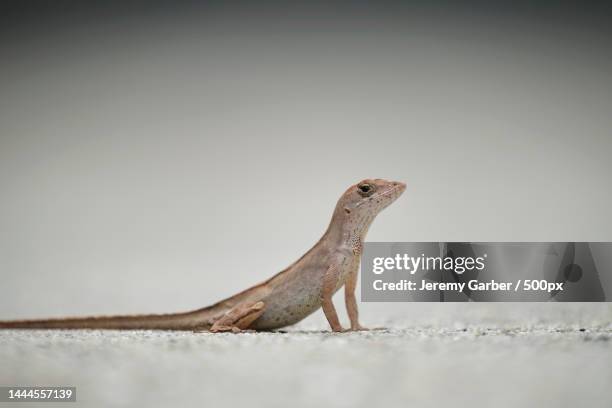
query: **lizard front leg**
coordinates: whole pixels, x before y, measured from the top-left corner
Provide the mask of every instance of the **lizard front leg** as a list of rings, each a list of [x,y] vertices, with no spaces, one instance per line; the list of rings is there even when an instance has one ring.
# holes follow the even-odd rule
[[[263,301],[252,303],[242,303],[237,305],[231,309],[211,326],[210,331],[212,332],[224,332],[231,331],[236,333],[246,329],[265,311],[265,305]]]
[[[357,284],[358,276],[358,268],[354,268],[348,275],[346,280],[345,287],[345,302],[347,310],[348,315],[350,320],[351,330],[355,331],[364,330],[368,330],[359,324],[357,303],[355,293]]]
[[[327,319],[333,332],[343,332],[344,330],[340,323],[334,306],[332,301],[332,297],[335,291],[339,276],[339,270],[337,266],[331,265],[327,270],[323,276],[323,282],[321,292],[321,298],[322,308]]]

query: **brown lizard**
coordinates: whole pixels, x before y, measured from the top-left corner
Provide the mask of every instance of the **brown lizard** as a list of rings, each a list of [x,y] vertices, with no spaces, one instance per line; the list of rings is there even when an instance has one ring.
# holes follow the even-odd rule
[[[215,332],[251,330],[272,330],[295,324],[321,307],[333,331],[338,332],[344,331],[339,321],[332,299],[333,294],[344,285],[346,306],[350,322],[350,330],[364,330],[359,323],[355,292],[358,276],[358,270],[363,240],[375,216],[399,197],[407,187],[404,183],[375,179],[366,179],[350,187],[340,198],[336,206],[329,226],[320,240],[303,256],[287,268],[265,281],[233,296],[207,307],[185,313],[87,317],[8,321],[0,321],[0,328],[41,329],[136,329],[208,331]]]

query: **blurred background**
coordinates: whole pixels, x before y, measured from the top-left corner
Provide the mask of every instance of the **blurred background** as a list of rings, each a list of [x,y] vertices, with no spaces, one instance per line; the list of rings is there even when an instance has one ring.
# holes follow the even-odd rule
[[[599,3],[517,2],[311,2],[299,5],[252,2],[5,2],[0,6],[0,319],[89,314],[172,312],[202,307],[265,279],[292,263],[317,241],[326,228],[336,200],[349,185],[368,177],[406,181],[407,193],[378,217],[366,238],[370,241],[612,241],[610,174],[612,170],[612,44],[609,9]],[[609,305],[442,305],[403,303],[377,304],[361,304],[364,325],[384,324],[393,319],[429,323],[435,313],[448,325],[458,313],[524,320],[552,312],[576,322],[609,318]],[[327,328],[322,312],[304,321],[304,327]]]

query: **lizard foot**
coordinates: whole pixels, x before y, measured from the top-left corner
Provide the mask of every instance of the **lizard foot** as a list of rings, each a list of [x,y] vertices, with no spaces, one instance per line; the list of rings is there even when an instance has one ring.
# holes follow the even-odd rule
[[[240,329],[239,327],[233,326],[220,326],[213,329],[207,330],[208,332],[217,333],[231,332],[235,334],[240,333],[255,333],[258,331],[251,329]],[[199,331],[202,332],[204,331]]]
[[[215,333],[219,333],[228,332],[237,333],[241,332],[241,329],[235,326],[223,326],[219,325],[210,329],[210,332]]]
[[[231,309],[223,316],[212,325],[210,331],[214,333],[219,332],[229,332],[238,333],[243,332],[265,311],[265,304],[261,301],[253,303],[248,303],[240,304]]]

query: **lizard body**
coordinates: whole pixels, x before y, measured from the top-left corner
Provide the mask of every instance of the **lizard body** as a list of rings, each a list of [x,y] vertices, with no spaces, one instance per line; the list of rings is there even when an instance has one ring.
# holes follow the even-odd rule
[[[303,256],[287,268],[265,281],[233,296],[205,308],[183,313],[143,315],[86,317],[34,320],[0,321],[0,328],[49,329],[146,329],[169,330],[208,330],[213,332],[251,330],[272,330],[295,324],[321,307],[333,331],[343,331],[331,298],[336,291],[345,285],[345,299],[351,330],[360,330],[355,293],[362,242],[375,216],[399,197],[405,189],[405,184],[378,179],[367,179],[350,187],[339,199],[328,228],[320,240]]]

